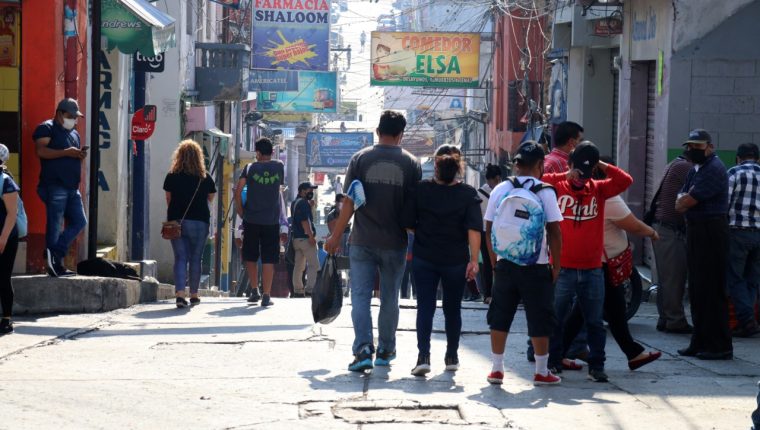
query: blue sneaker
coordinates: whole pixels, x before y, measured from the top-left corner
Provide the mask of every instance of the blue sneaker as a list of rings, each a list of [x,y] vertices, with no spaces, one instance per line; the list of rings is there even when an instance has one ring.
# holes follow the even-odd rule
[[[353,362],[348,365],[348,370],[354,372],[363,372],[367,370],[371,370],[373,368],[372,359],[372,353],[368,346],[361,350],[355,357]]]
[[[383,366],[385,367],[390,366],[390,362],[396,358],[396,352],[394,351],[390,352],[383,349],[378,349],[377,356],[374,363],[375,366]]]

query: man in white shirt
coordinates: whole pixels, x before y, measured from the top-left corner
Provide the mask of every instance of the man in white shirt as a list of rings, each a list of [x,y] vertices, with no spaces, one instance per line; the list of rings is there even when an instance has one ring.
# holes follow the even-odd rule
[[[511,178],[494,188],[485,216],[486,230],[490,260],[494,267],[494,281],[492,298],[487,318],[491,331],[491,339],[493,368],[487,379],[491,384],[501,384],[503,379],[503,357],[507,336],[520,301],[524,302],[528,323],[528,331],[535,349],[536,368],[534,376],[534,385],[558,384],[562,380],[548,370],[549,337],[557,326],[554,307],[553,285],[559,275],[562,240],[560,225],[563,217],[558,205],[555,190],[539,180],[543,173],[544,152],[536,142],[526,141],[520,145],[515,160],[516,177]],[[538,200],[533,209],[515,209],[513,214],[503,212],[510,208],[507,202],[517,187],[530,191],[533,198]],[[520,236],[520,241],[509,243],[494,243],[494,236],[500,242],[500,229],[513,229],[505,234],[514,236],[516,227]],[[502,223],[510,217],[519,223],[521,219],[530,227],[525,229]],[[549,264],[547,248],[554,260]]]

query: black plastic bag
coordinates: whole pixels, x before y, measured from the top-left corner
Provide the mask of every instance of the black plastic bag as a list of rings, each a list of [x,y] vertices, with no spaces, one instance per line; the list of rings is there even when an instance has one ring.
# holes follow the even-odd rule
[[[312,312],[315,323],[328,324],[337,318],[341,310],[343,297],[340,273],[339,273],[335,256],[328,256],[325,260],[319,277],[312,293]]]

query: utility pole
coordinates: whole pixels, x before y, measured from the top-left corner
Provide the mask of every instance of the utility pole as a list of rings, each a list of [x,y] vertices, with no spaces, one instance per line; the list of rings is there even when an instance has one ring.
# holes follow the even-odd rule
[[[92,5],[91,46],[92,58],[91,76],[90,125],[90,156],[88,218],[88,259],[97,258],[98,228],[98,176],[100,161],[99,126],[100,87],[101,43],[101,0],[93,0]]]

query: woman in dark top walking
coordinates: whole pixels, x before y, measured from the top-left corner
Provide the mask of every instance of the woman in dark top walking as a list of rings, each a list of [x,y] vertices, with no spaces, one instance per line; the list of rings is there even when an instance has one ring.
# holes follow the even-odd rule
[[[11,321],[14,294],[11,282],[11,276],[18,247],[18,231],[16,226],[18,197],[20,189],[6,169],[5,163],[9,156],[8,148],[0,143],[0,191],[2,203],[0,207],[0,302],[2,309],[2,319],[0,319],[0,336],[13,332],[13,325]]]
[[[414,231],[415,237],[413,248],[412,272],[415,280],[418,310],[416,324],[419,354],[416,367],[411,371],[414,376],[423,376],[430,372],[430,342],[438,285],[442,286],[447,346],[445,361],[446,370],[455,371],[459,369],[458,350],[461,328],[461,303],[467,279],[474,279],[478,272],[478,258],[483,220],[480,208],[480,199],[474,188],[457,180],[463,169],[462,153],[457,147],[445,145],[437,150],[435,156],[435,174],[433,179],[420,181],[406,209],[405,220],[406,227]]]
[[[164,181],[168,209],[167,220],[181,222],[181,237],[171,241],[175,259],[174,266],[174,277],[177,308],[183,308],[189,305],[185,297],[185,286],[189,283],[191,296],[190,305],[200,304],[198,293],[200,282],[202,253],[209,232],[210,216],[209,204],[214,198],[216,191],[215,183],[206,172],[204,158],[200,145],[192,140],[183,140],[173,155],[172,166]]]

